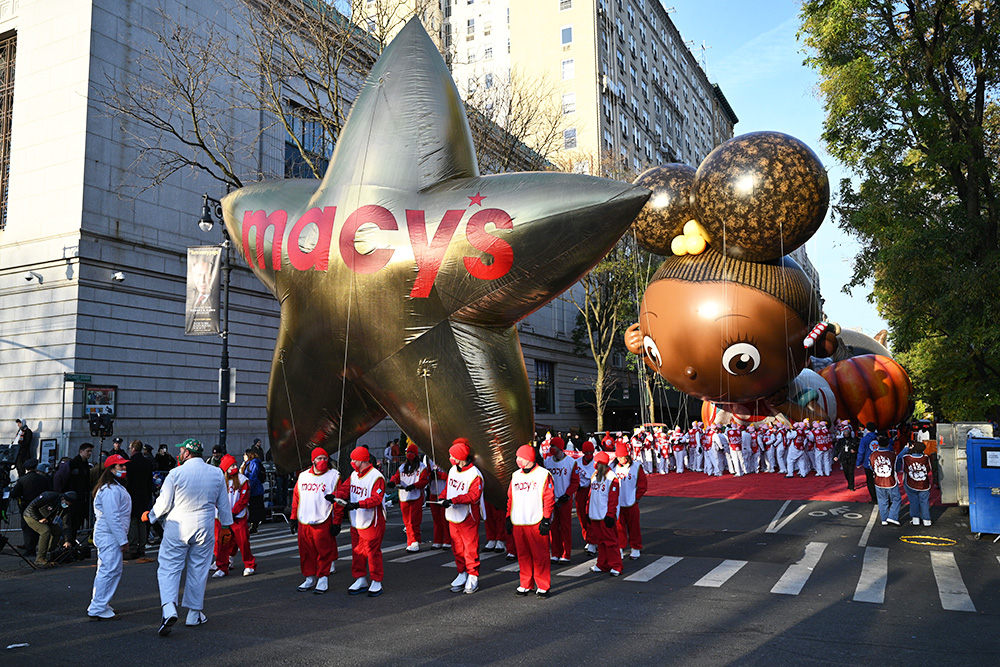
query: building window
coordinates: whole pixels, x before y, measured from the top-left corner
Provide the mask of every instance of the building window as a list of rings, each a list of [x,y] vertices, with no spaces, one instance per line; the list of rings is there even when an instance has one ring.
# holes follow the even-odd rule
[[[574,59],[566,59],[562,61],[561,66],[562,80],[568,80],[574,78],[575,74]]]
[[[576,112],[576,108],[575,92],[569,92],[562,95],[562,111],[564,115]]]
[[[291,137],[286,138],[285,151],[285,178],[315,178],[315,174],[309,167],[303,154],[307,155],[319,173],[325,173],[334,145],[334,139],[326,132],[318,114],[311,109],[293,102],[288,102],[288,114],[290,118],[291,133],[302,147],[301,151]],[[4,174],[4,195],[6,198],[6,168]],[[9,131],[5,129],[5,136],[9,135]]]
[[[564,11],[568,10],[572,8],[572,0],[559,0],[559,7],[560,11]]]
[[[10,149],[12,130],[12,114],[15,71],[16,39],[16,33],[12,33],[0,41],[0,93],[0,230],[5,229],[7,220],[10,164]]]
[[[564,150],[569,150],[577,148],[577,137],[576,128],[568,128],[563,132],[564,138]]]
[[[551,414],[555,412],[554,362],[539,360],[535,360],[535,412]]]
[[[572,26],[565,26],[560,29],[561,37],[561,43],[563,47],[568,46],[572,44],[573,38],[573,31]]]
[[[467,51],[467,62],[472,63],[476,61],[476,51],[475,47],[470,47]]]
[[[492,21],[484,21],[483,28],[483,36],[491,36]]]
[[[467,37],[466,35],[467,42],[473,40],[475,36],[475,19],[470,17],[467,21]]]
[[[492,46],[487,46],[484,51],[484,59],[489,60],[491,60],[493,56],[493,50]]]

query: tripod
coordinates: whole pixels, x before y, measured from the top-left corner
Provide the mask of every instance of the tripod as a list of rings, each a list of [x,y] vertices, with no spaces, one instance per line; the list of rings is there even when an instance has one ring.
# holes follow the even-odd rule
[[[36,565],[22,554],[9,540],[6,536],[0,535],[0,553],[2,553],[5,548],[9,546],[11,550],[34,570],[37,569]]]

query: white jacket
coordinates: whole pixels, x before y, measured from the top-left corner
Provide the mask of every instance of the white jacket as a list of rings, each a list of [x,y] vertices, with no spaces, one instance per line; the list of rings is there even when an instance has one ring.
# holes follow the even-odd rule
[[[94,510],[96,517],[94,532],[94,544],[100,549],[100,543],[110,546],[119,546],[128,544],[128,531],[130,523],[131,507],[131,498],[124,486],[116,481],[101,487],[94,499]]]
[[[153,508],[149,513],[149,522],[163,521],[166,536],[188,542],[200,529],[213,531],[217,511],[221,526],[230,526],[233,522],[231,507],[223,472],[218,468],[208,464],[200,458],[192,457],[167,475]]]

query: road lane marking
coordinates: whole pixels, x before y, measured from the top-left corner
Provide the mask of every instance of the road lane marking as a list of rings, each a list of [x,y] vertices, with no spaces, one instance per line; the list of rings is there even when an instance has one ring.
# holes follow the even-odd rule
[[[976,610],[957,565],[954,554],[950,552],[938,551],[931,551],[930,555],[933,572],[935,577],[942,606],[945,610],[975,612]]]
[[[876,519],[878,516],[878,506],[872,506],[871,513],[869,520],[858,544],[859,547],[863,548],[867,546],[868,540]]]
[[[782,528],[799,512],[807,506],[805,504],[800,506],[779,522],[779,520],[786,509],[792,501],[788,499],[781,507],[776,514],[765,531],[765,533],[776,533]]]
[[[694,583],[694,586],[707,587],[720,587],[748,563],[748,561],[740,560],[725,560],[710,572]]]
[[[625,578],[625,581],[647,582],[657,576],[682,560],[683,559],[678,557],[665,556],[657,559],[657,560],[631,575]]]
[[[296,544],[291,546],[277,549],[270,550],[253,554],[255,558],[267,556],[277,554],[284,553],[298,549],[298,545]]]
[[[422,552],[410,553],[404,556],[390,560],[389,562],[396,563],[405,563],[432,556],[438,555],[440,553],[436,550]]]
[[[867,602],[879,604],[884,603],[888,569],[888,559],[889,549],[878,547],[866,547],[862,570],[853,600],[857,602]]]
[[[564,571],[557,573],[558,576],[579,577],[591,572],[591,567],[597,564],[597,558],[593,558],[581,564]]]
[[[789,595],[798,595],[808,580],[828,544],[820,542],[812,542],[806,545],[804,557],[799,561],[789,566],[786,571],[771,590],[771,593]]]
[[[495,552],[488,552],[479,556],[479,560],[481,561],[501,555],[501,553]],[[458,568],[453,558],[442,565],[442,567],[451,568]]]

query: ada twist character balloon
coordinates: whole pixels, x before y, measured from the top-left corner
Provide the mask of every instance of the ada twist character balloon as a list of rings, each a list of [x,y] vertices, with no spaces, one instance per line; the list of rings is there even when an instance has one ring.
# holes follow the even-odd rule
[[[268,428],[276,463],[284,470],[303,468],[313,447],[344,448],[388,414],[426,452],[444,462],[448,446],[458,437],[467,437],[486,477],[488,492],[497,500],[514,468],[515,448],[532,440],[532,401],[515,323],[579,280],[615,244],[650,195],[647,189],[583,175],[543,173],[480,176],[463,106],[446,65],[418,21],[413,18],[380,57],[354,105],[322,182],[297,180],[251,185],[223,199],[227,227],[245,260],[281,303],[281,321],[269,382]]]

